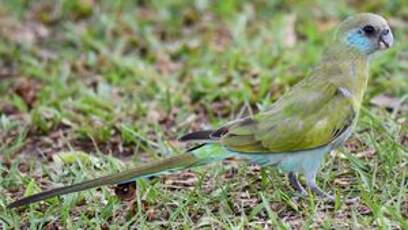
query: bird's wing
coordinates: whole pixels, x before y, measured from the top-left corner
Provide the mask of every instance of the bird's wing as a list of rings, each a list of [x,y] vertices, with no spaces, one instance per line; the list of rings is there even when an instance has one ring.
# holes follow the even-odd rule
[[[315,81],[304,81],[299,84],[290,92],[274,104],[270,110],[258,114],[254,116],[239,120],[214,131],[210,136],[217,140],[228,149],[236,152],[247,153],[272,153],[293,152],[303,150],[311,149],[329,144],[333,141],[344,131],[351,126],[356,115],[356,111],[353,105],[353,100],[351,95],[344,89],[331,83]]]

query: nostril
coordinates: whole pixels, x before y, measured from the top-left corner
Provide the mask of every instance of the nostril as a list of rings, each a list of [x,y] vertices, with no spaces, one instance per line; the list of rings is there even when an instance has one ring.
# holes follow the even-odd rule
[[[385,29],[382,34],[385,35],[389,34],[389,29]]]

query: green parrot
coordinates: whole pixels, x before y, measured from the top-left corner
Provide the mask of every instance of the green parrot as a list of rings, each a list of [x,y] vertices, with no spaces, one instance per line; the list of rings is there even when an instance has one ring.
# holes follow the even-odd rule
[[[9,209],[54,197],[106,185],[110,185],[131,182],[137,178],[150,176],[175,170],[180,170],[222,160],[229,157],[245,159],[263,166],[275,166],[288,174],[290,184],[301,194],[308,194],[297,179],[298,174],[303,174],[308,188],[319,196],[328,196],[315,184],[315,178],[321,162],[326,154],[343,143],[349,137],[356,122],[361,105],[364,92],[367,86],[369,58],[377,51],[387,49],[393,45],[393,36],[390,28],[385,19],[378,15],[370,13],[362,13],[348,18],[339,25],[333,41],[324,52],[321,62],[314,69],[309,76],[297,84],[277,101],[267,110],[254,115],[230,122],[215,130],[207,130],[190,133],[181,137],[180,142],[201,142],[201,144],[183,153],[153,162],[144,164],[132,169],[72,185],[54,189],[23,198],[8,205]]]

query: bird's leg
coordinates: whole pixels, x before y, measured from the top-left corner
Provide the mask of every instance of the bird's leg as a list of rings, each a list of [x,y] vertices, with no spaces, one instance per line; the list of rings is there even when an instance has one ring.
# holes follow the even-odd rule
[[[303,187],[299,182],[295,173],[293,172],[289,172],[288,177],[290,183],[293,188],[295,188],[295,189],[299,194],[303,196],[306,195],[307,195],[307,193],[305,189]]]
[[[332,196],[328,194],[323,191],[316,185],[315,178],[316,173],[308,173],[310,174],[306,175],[306,181],[308,188],[318,196],[321,197],[328,199],[330,201],[332,201],[336,199]]]

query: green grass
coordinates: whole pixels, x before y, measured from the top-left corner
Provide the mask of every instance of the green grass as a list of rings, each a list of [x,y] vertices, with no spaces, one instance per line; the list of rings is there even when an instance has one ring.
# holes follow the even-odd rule
[[[180,229],[198,228],[261,229],[271,226],[280,229],[348,229],[353,228],[408,229],[408,125],[407,107],[401,106],[399,111],[392,111],[370,104],[371,99],[378,95],[387,95],[397,100],[407,100],[408,86],[408,5],[403,1],[304,1],[300,4],[289,4],[284,1],[166,1],[94,1],[90,0],[32,1],[2,0],[0,4],[0,191],[0,228],[42,228],[60,226],[69,229],[117,229],[131,226],[143,229],[171,228]],[[228,161],[173,175],[138,181],[133,201],[121,201],[109,187],[56,198],[18,210],[6,210],[6,204],[23,196],[54,187],[116,172],[126,167],[169,155],[186,147],[176,142],[176,138],[187,131],[217,126],[227,121],[259,110],[270,104],[306,75],[318,60],[337,23],[348,15],[365,11],[375,12],[389,18],[397,41],[394,48],[376,57],[371,64],[371,76],[357,130],[345,146],[327,157],[318,177],[318,183],[327,191],[337,194],[340,198],[333,206],[313,197],[297,200],[285,177],[273,168],[260,169],[240,162]],[[72,151],[82,151],[91,156],[62,161],[56,156]],[[359,201],[348,205],[344,198],[355,198]]]

